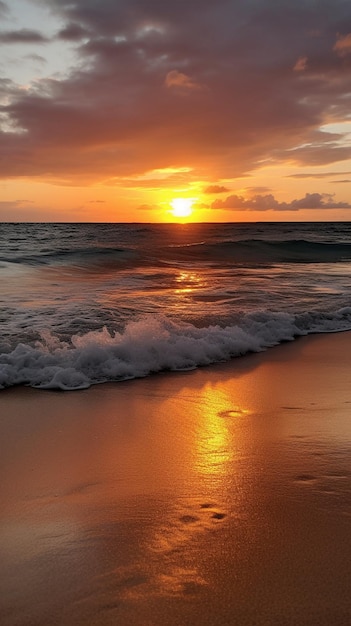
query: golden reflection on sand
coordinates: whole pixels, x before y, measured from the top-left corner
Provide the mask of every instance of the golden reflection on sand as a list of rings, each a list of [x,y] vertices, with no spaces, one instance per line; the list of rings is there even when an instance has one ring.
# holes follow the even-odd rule
[[[212,478],[217,485],[226,481],[226,475],[228,471],[228,463],[234,460],[236,452],[235,442],[230,431],[231,422],[227,419],[241,417],[247,413],[247,409],[236,404],[223,388],[213,387],[210,385],[205,385],[201,391],[200,404],[201,402],[201,420],[198,425],[195,458],[194,462],[197,471]]]
[[[192,447],[183,451],[187,457],[189,482],[175,492],[173,500],[169,501],[169,508],[160,518],[146,542],[145,550],[150,554],[149,584],[138,588],[139,598],[144,594],[177,596],[197,593],[200,589],[209,584],[201,560],[201,554],[197,555],[196,544],[205,540],[214,541],[214,534],[224,527],[230,516],[229,503],[245,497],[245,490],[240,472],[235,478],[235,489],[233,493],[233,478],[237,458],[241,453],[239,448],[242,443],[236,445],[236,429],[233,420],[240,420],[249,412],[244,406],[240,406],[223,387],[207,384],[197,389],[197,400],[192,416],[193,429],[188,431],[188,441],[191,435]],[[170,408],[173,398],[164,403]]]

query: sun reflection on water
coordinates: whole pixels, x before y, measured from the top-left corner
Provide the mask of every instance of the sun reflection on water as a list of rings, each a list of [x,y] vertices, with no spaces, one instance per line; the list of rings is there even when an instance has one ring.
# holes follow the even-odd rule
[[[203,277],[199,273],[192,271],[180,271],[178,275],[174,278],[178,286],[175,290],[175,294],[184,294],[193,292],[197,289],[206,287],[206,283]]]

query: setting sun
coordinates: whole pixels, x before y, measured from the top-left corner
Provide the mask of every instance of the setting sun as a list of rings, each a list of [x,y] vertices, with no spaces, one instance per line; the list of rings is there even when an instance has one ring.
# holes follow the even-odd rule
[[[194,202],[194,198],[176,198],[171,201],[172,211],[173,216],[183,218],[190,216],[192,212],[192,206]]]

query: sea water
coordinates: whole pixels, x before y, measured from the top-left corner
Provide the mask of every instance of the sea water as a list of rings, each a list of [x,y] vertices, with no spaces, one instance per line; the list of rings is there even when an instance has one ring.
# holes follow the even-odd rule
[[[262,350],[310,333],[335,332],[351,329],[351,224],[338,223],[177,224],[0,224],[0,388],[21,384],[47,389],[81,389],[97,383],[146,376],[154,372],[192,369]]]

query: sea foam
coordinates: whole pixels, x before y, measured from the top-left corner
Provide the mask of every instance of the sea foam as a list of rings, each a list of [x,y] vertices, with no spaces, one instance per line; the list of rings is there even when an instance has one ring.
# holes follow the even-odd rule
[[[43,332],[41,340],[32,345],[20,343],[11,351],[0,355],[0,388],[23,384],[43,389],[77,390],[86,388],[93,384],[143,377],[155,372],[188,370],[237,357],[252,352],[259,352],[278,344],[312,332],[327,332],[351,329],[351,308],[345,308],[332,315],[313,313],[296,316],[288,313],[258,312],[246,315],[239,324],[225,326],[215,325],[200,328],[188,323],[178,322],[164,316],[147,316],[127,324],[123,332],[110,332],[106,327],[80,335],[74,335],[69,342],[62,341],[52,334]]]

